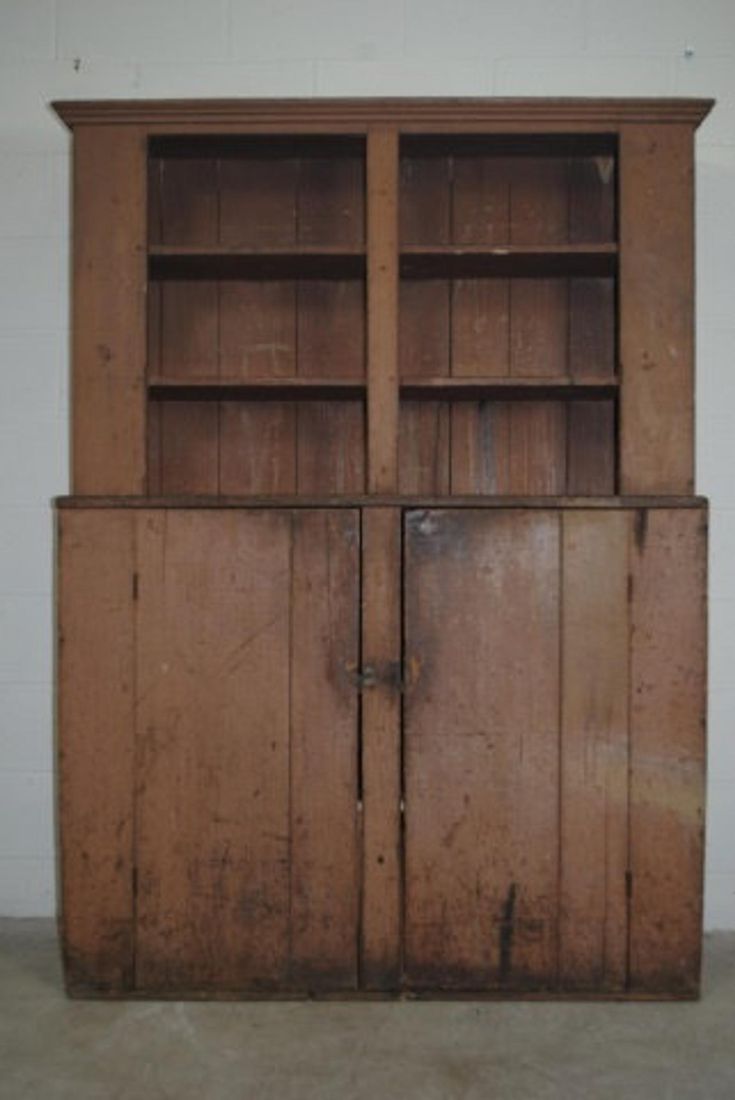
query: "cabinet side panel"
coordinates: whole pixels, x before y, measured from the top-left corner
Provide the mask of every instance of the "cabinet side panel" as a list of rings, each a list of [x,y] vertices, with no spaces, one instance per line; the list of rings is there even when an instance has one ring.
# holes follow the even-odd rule
[[[559,602],[559,518],[553,514],[477,510],[408,512],[405,541],[405,655],[408,684],[404,707],[405,831],[405,975],[408,986],[432,989],[550,989],[556,982],[558,890]]]
[[[80,126],[75,133],[74,160],[74,249],[72,475],[74,494],[140,494],[146,491],[145,458],[146,445],[145,406],[146,309],[146,149],[144,132],[138,127]]]
[[[351,509],[295,511],[293,515],[293,541],[290,660],[290,853],[291,983],[304,989],[349,989],[357,986],[358,875],[357,694],[351,673],[359,659],[359,514]]]
[[[691,127],[675,125],[643,126],[625,126],[620,138],[620,356],[621,360],[620,489],[623,494],[687,494],[693,491],[694,473],[693,432],[693,138]]]
[[[134,512],[68,511],[59,514],[58,788],[61,861],[61,922],[67,985],[71,992],[100,991],[122,992],[131,986],[133,960],[133,863],[134,641],[133,606]]]
[[[631,678],[631,880],[630,990],[672,994],[690,994],[698,990],[701,945],[705,745],[706,579],[706,519],[702,510],[644,510],[638,513],[632,550],[633,620]]]
[[[629,653],[628,557],[630,513],[625,511],[585,512],[570,511],[563,515],[562,588],[561,892],[560,903],[560,985],[565,990],[623,991],[626,982],[627,924],[626,879],[628,851],[628,681]]]

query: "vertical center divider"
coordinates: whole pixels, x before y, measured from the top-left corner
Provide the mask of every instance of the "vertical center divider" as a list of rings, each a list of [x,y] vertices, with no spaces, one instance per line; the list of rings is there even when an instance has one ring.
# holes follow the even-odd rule
[[[373,686],[366,686],[361,694],[363,825],[360,966],[362,987],[367,990],[395,990],[399,985],[401,965],[402,862],[401,849],[401,565],[401,509],[367,506],[363,509],[362,530],[362,647],[363,669],[372,668],[375,673]]]
[[[396,127],[376,127],[368,130],[367,143],[367,467],[368,493],[392,493],[398,491],[398,295],[399,285],[398,226],[399,136]]]

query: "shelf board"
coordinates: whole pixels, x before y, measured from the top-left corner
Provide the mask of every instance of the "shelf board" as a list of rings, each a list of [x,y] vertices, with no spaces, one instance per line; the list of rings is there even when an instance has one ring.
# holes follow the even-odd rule
[[[697,496],[565,496],[513,496],[479,494],[473,495],[443,496],[360,494],[336,496],[296,496],[289,494],[262,496],[228,496],[182,494],[162,496],[60,496],[55,498],[55,507],[63,509],[145,509],[152,508],[193,509],[264,508],[321,508],[398,507],[406,509],[433,509],[478,508],[564,510],[598,509],[602,510],[649,509],[708,509],[708,499]]]
[[[618,386],[616,378],[563,378],[473,377],[446,376],[442,377],[401,379],[400,394],[402,398],[410,400],[532,400],[551,399],[604,400],[615,396]]]
[[[199,400],[363,400],[366,393],[366,382],[360,379],[318,378],[298,377],[294,378],[238,379],[204,377],[178,378],[155,376],[148,380],[148,395],[154,400],[186,401]],[[399,383],[400,397],[406,400],[535,400],[550,399],[605,400],[614,396],[618,387],[615,378],[531,378],[497,377],[448,377],[404,378]]]
[[[338,245],[277,247],[265,249],[228,246],[197,246],[153,245],[148,250],[150,276],[154,278],[287,278],[291,277],[348,278],[364,278],[366,267],[366,253],[363,247]],[[416,245],[402,246],[400,254],[400,270],[403,277],[431,277],[442,278],[502,275],[555,276],[609,276],[615,273],[619,247],[614,243],[536,246],[530,245],[442,245],[434,246]]]
[[[436,246],[412,245],[402,247],[400,261],[401,275],[405,277],[463,277],[496,275],[563,276],[609,276],[615,273],[619,246],[614,243],[595,244],[566,244],[542,246],[528,245],[445,245]]]
[[[195,246],[153,245],[148,248],[149,271],[152,278],[285,278],[301,276],[327,278],[352,277],[364,277],[366,265],[365,251],[362,247],[334,245],[276,247],[266,249],[223,246]]]
[[[364,380],[356,379],[320,378],[269,378],[265,379],[185,378],[151,377],[148,383],[148,394],[154,400],[180,401],[237,400],[359,400],[364,399],[366,389]]]

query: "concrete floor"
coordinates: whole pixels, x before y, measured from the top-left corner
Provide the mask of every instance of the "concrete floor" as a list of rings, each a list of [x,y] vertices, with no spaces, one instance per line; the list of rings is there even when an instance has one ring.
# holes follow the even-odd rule
[[[705,998],[699,1003],[660,1004],[446,1003],[123,1003],[68,1001],[63,993],[53,924],[48,921],[0,921],[0,1099],[7,1100],[329,1100],[545,1100],[608,1100],[735,1100],[735,934],[714,935],[707,940]]]

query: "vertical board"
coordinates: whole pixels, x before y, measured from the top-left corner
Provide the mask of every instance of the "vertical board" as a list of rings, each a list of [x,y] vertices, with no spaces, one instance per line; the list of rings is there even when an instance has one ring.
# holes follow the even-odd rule
[[[559,818],[559,517],[552,513],[485,510],[408,511],[405,536],[405,654],[408,688],[404,705],[405,861],[405,973],[408,986],[434,989],[551,988],[556,981]]]
[[[278,987],[287,981],[289,913],[289,706],[291,523],[288,513],[189,511],[140,512],[139,549],[138,679],[136,790],[136,839],[138,875],[136,946],[136,988],[143,991]]]
[[[397,509],[365,508],[362,520],[362,668],[374,670],[377,682],[362,693],[362,728],[361,747],[362,769],[363,830],[361,944],[361,987],[369,990],[398,988],[400,975],[402,875],[401,858],[401,705],[398,680],[401,674],[401,512]]]
[[[569,286],[568,353],[568,373],[573,378],[600,378],[613,379],[616,373],[615,351],[616,347],[616,333],[615,283],[612,278],[571,278],[567,281]]]
[[[219,492],[223,495],[245,495],[296,494],[296,424],[297,410],[294,402],[269,401],[233,401],[220,403],[220,451]]]
[[[299,164],[296,158],[275,156],[271,158],[247,155],[240,157],[223,157],[219,165],[219,242],[224,245],[254,248],[288,247],[296,242],[296,199]]]
[[[219,309],[216,336],[220,351],[212,373],[228,379],[269,379],[283,376],[292,377],[296,374],[296,345],[295,282],[286,280],[242,281],[226,281],[219,283]]]
[[[494,278],[477,279],[455,279],[452,284],[451,309],[451,374],[458,376],[504,376],[509,373],[511,360],[511,305],[515,288],[508,279]]]
[[[395,128],[375,128],[368,132],[367,159],[367,217],[368,239],[367,271],[368,339],[367,378],[368,387],[367,410],[367,480],[369,493],[391,493],[396,491],[398,480],[398,263],[398,134]]]
[[[616,474],[615,461],[615,402],[609,400],[599,401],[570,401],[567,405],[567,472],[566,491],[569,496],[608,495],[615,493]]]
[[[312,280],[300,280],[297,284],[297,313],[296,344],[298,351],[297,374],[304,377],[365,379],[365,286],[361,280]]]
[[[190,280],[167,280],[156,287],[160,300],[160,340],[158,360],[149,362],[149,372],[173,379],[198,378],[216,378],[218,373],[219,311],[218,283],[212,281]]]
[[[450,296],[450,285],[447,280],[435,279],[409,279],[401,279],[399,310],[399,365],[401,378],[447,376],[450,372],[450,317],[449,312]]]
[[[457,402],[451,408],[451,492],[455,495],[488,493],[502,495],[556,495],[564,492],[566,484],[566,409],[563,402],[543,401],[504,402]]]
[[[365,239],[364,158],[356,153],[349,155],[343,150],[330,156],[306,156],[301,159],[298,183],[297,218],[297,243],[304,245],[363,245]]]
[[[405,495],[444,496],[450,492],[450,418],[453,414],[453,408],[445,402],[403,400],[400,407],[399,430],[399,493]]]
[[[146,353],[146,147],[143,129],[132,126],[122,128],[86,125],[75,129],[73,208],[74,217],[72,391],[72,492],[79,494],[138,494],[146,492],[146,408],[145,375]]]
[[[156,210],[158,224],[150,226],[156,232],[150,241],[163,244],[202,246],[216,244],[218,237],[218,162],[210,157],[177,157],[159,159],[157,179],[150,182],[157,185],[155,193],[150,196],[150,206]]]
[[[510,285],[510,374],[514,376],[536,378],[565,376],[568,372],[569,352],[568,326],[569,322],[568,279],[558,278],[514,278]]]
[[[186,511],[140,512],[139,555],[136,851],[138,871],[136,942],[136,988],[142,991],[270,990],[317,985],[345,987],[354,983],[357,935],[355,810],[356,706],[343,666],[357,658],[357,521],[353,513],[298,515],[282,511]]]
[[[626,987],[627,969],[628,768],[629,764],[628,717],[629,648],[628,563],[630,512],[606,511],[570,511],[562,514],[562,621],[561,842],[559,982],[563,990],[620,991]]]
[[[455,375],[503,376],[510,372],[510,324],[511,280],[496,277],[478,279],[455,279],[452,284],[451,310],[452,360],[451,373]],[[458,156],[454,158],[452,198],[452,241],[457,244],[507,244],[510,238],[511,162],[502,157]]]
[[[399,228],[401,245],[433,245],[450,243],[452,210],[451,191],[451,165],[449,157],[440,155],[414,155],[410,152],[402,151],[400,163],[400,191]]]
[[[291,573],[290,831],[291,985],[307,989],[349,989],[357,986],[359,882],[357,807],[358,738],[358,698],[350,671],[357,665],[359,650],[360,558],[359,518],[355,510],[294,511]]]
[[[694,279],[693,262],[693,131],[689,125],[631,125],[623,127],[620,138],[620,233],[619,334],[621,370],[620,420],[620,491],[624,494],[688,494],[693,491],[694,471],[693,428],[694,393],[693,336]]]
[[[58,782],[61,868],[61,926],[67,985],[71,992],[123,992],[131,988],[133,973],[133,778],[135,681],[133,591],[135,513],[101,511],[68,511],[59,513],[58,703]]]
[[[297,405],[297,452],[296,463],[298,492],[304,495],[361,494],[365,488],[365,410],[362,401],[304,401]]]
[[[179,495],[218,494],[219,488],[219,403],[208,401],[160,401],[160,489],[163,494]]]
[[[706,513],[701,509],[641,511],[637,514],[631,555],[632,585],[630,861],[631,877],[630,990],[688,994],[698,991],[701,947],[705,755],[706,601]]]

